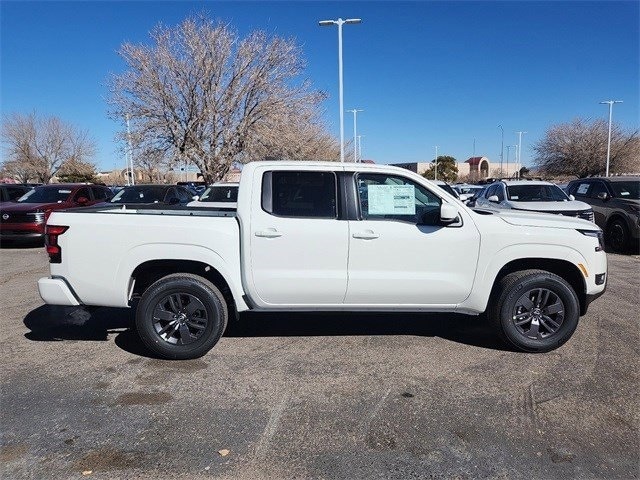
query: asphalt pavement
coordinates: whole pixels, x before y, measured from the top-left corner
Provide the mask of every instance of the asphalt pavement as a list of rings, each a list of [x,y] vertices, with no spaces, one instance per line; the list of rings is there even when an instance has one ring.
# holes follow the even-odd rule
[[[47,258],[42,248],[0,249],[2,307],[0,311],[2,379],[0,395],[0,477],[8,479],[126,478],[323,479],[500,478],[639,478],[639,351],[640,257],[609,255],[609,286],[605,295],[593,303],[570,342],[547,355],[509,352],[477,317],[435,314],[244,314],[207,356],[193,361],[163,361],[150,356],[131,328],[133,317],[130,310],[101,308],[88,312],[76,309],[44,306],[37,293],[36,280],[48,274]]]

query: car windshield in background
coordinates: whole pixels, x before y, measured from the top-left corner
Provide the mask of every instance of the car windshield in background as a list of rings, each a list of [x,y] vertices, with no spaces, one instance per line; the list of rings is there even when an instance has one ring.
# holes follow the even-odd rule
[[[213,187],[209,187],[203,194],[200,199],[200,201],[205,202],[237,202],[238,190],[238,186],[215,186]]]
[[[438,184],[439,187],[443,190],[450,194],[452,196],[457,198],[459,196],[458,195],[453,189],[450,185],[446,184]]]
[[[567,201],[568,198],[564,192],[558,187],[554,185],[534,184],[529,185],[517,185],[507,186],[507,194],[509,200],[523,202],[552,201]]]
[[[162,202],[165,196],[166,188],[162,187],[144,187],[126,187],[118,192],[111,201],[111,203],[153,203]]]
[[[60,203],[66,201],[73,190],[69,188],[41,187],[38,187],[28,192],[17,200],[17,202],[24,203]]]
[[[610,183],[614,191],[616,197],[622,198],[633,199],[640,199],[640,181],[617,181]]]

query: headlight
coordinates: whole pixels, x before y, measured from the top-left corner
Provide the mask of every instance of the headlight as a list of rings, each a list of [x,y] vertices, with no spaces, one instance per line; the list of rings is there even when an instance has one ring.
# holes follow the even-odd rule
[[[598,242],[598,247],[596,247],[596,251],[600,251],[604,250],[604,236],[602,230],[596,230],[598,231],[590,230],[577,230],[583,235],[597,238]]]

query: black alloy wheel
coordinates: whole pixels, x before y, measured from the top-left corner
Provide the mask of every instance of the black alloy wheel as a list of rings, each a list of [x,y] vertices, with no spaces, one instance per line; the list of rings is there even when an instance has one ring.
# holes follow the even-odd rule
[[[522,295],[515,303],[513,310],[513,322],[518,332],[526,337],[533,339],[543,339],[556,334],[561,327],[564,320],[564,313],[565,307],[563,302],[559,296],[551,290],[544,288],[536,288],[528,291]]]

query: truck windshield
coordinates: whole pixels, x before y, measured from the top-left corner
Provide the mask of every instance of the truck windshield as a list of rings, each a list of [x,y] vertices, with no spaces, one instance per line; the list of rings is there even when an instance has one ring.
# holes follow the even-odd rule
[[[554,185],[536,184],[529,185],[515,185],[507,186],[507,191],[508,199],[513,201],[526,202],[551,201],[567,201],[569,200],[566,194],[558,187]]]
[[[163,202],[165,195],[166,187],[134,186],[130,187],[126,187],[116,194],[111,201],[111,203],[154,203]]]
[[[203,194],[200,199],[200,201],[205,202],[237,202],[238,190],[238,186],[234,185],[230,186],[213,186],[208,188]]]
[[[28,192],[17,200],[17,202],[24,203],[60,203],[66,201],[73,190],[69,188],[43,187],[36,187],[36,188]]]

